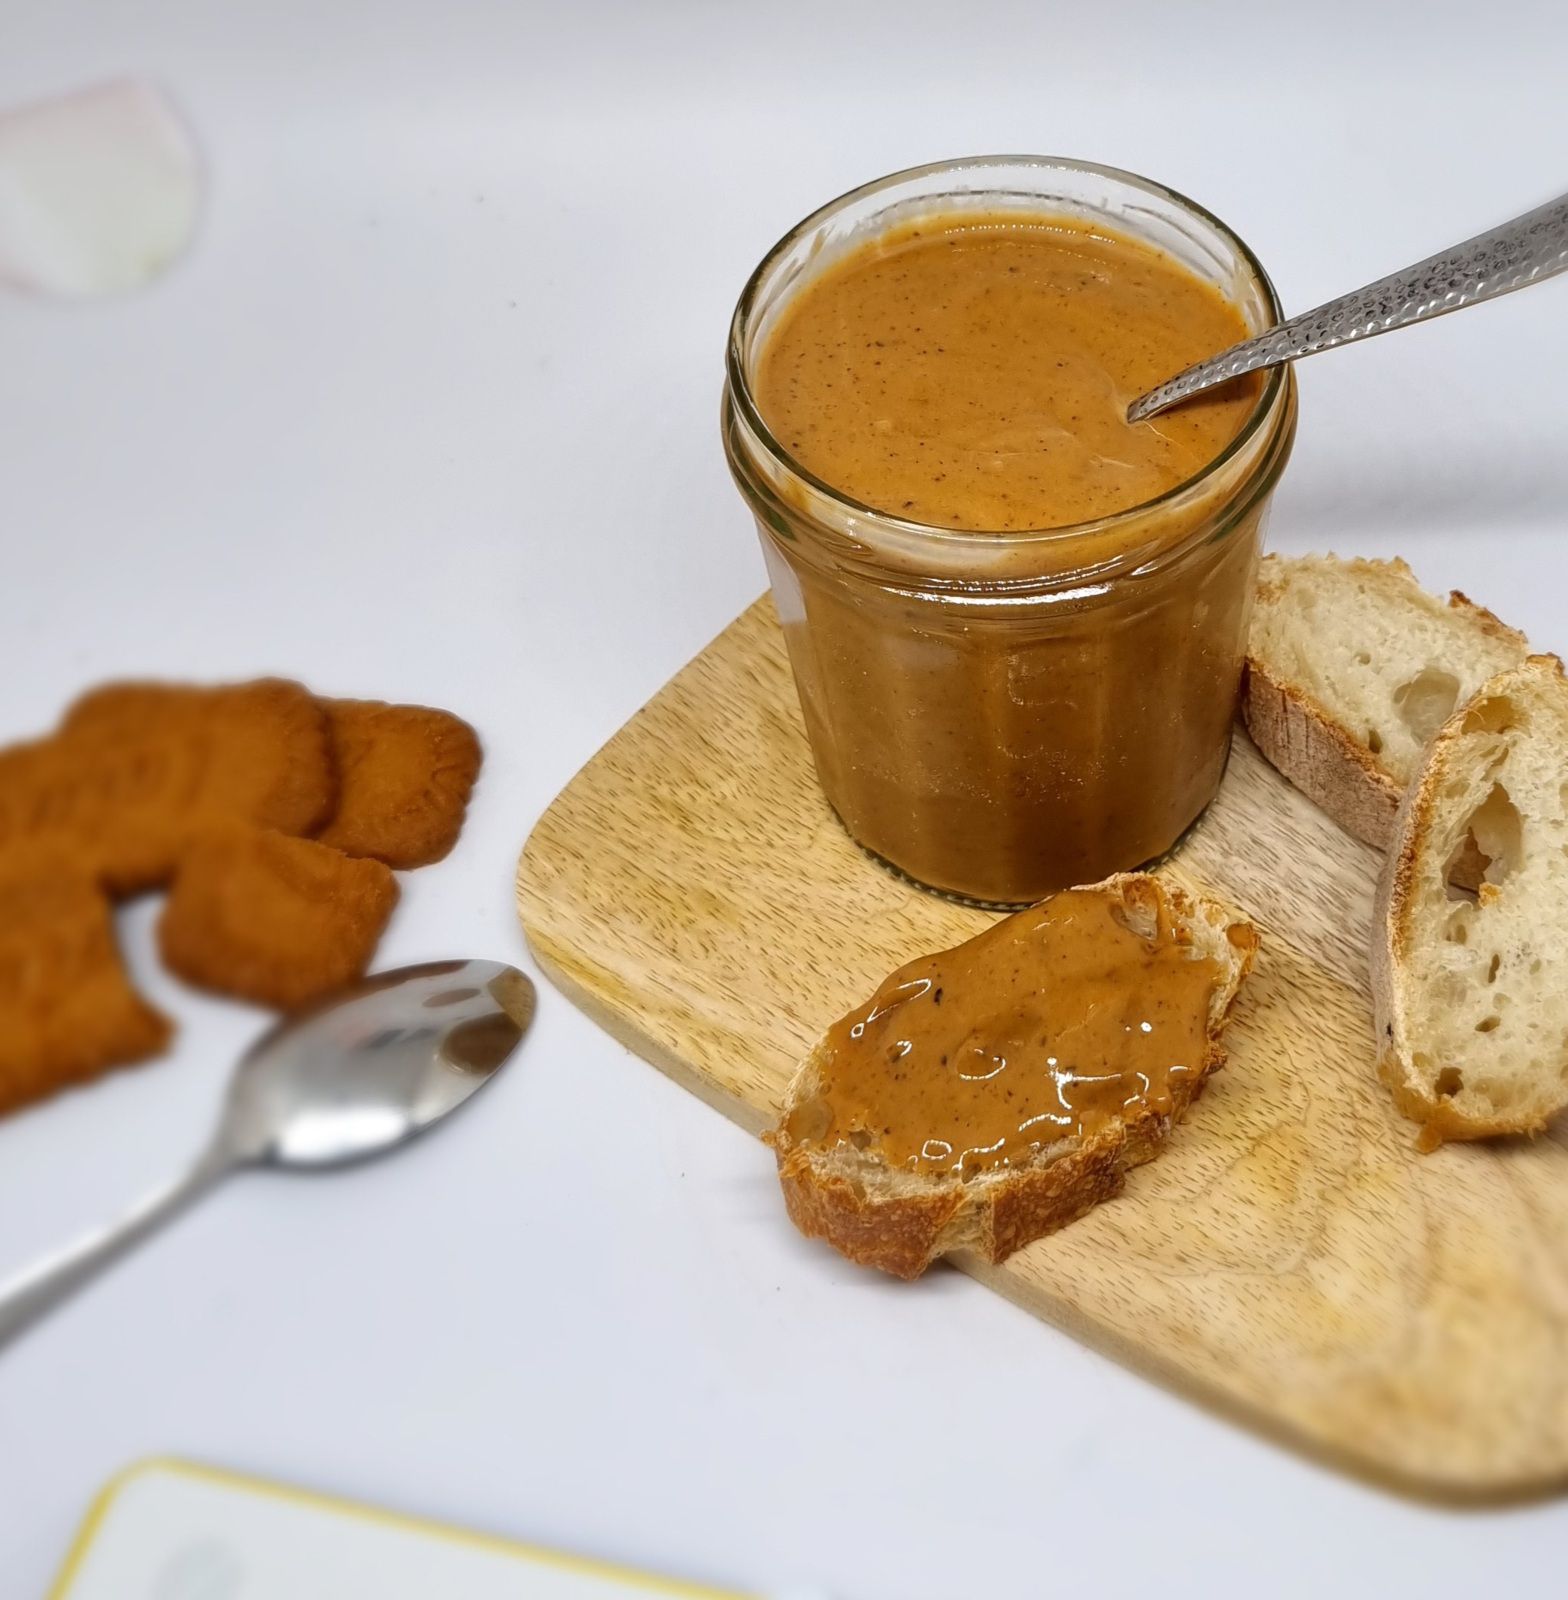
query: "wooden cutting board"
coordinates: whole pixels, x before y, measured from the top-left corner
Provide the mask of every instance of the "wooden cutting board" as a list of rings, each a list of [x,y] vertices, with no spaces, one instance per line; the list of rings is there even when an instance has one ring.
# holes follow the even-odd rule
[[[1568,1485],[1568,1148],[1562,1134],[1422,1155],[1374,1075],[1366,954],[1376,853],[1348,837],[1278,776],[1239,733],[1221,795],[1161,871],[1236,904],[1263,929],[1263,949],[1229,1034],[1230,1059],[1158,1160],[1132,1173],[1125,1194],[997,1267],[963,1256],[956,1264],[1009,1298],[1135,1366],[1334,1460],[1408,1488],[1449,1497],[1504,1498]],[[770,1124],[791,1071],[819,1032],[905,959],[964,940],[992,919],[909,887],[863,855],[838,825],[816,786],[781,635],[765,599],[746,612],[622,729],[553,803],[524,847],[516,893],[530,944],[542,967],[568,996],[623,1042],[750,1131]],[[913,1288],[910,1316],[932,1314]]]

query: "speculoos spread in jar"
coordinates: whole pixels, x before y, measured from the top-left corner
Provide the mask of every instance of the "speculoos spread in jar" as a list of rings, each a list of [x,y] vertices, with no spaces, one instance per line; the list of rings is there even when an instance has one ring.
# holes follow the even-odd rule
[[[1294,434],[1294,394],[1288,374],[1256,375],[1136,426],[1125,421],[1128,403],[1160,380],[1276,320],[1277,306],[1261,269],[1227,229],[1168,191],[1110,170],[1019,158],[926,168],[859,190],[802,223],[760,267],[736,311],[724,428],[731,467],[756,514],[818,774],[828,800],[858,842],[923,885],[987,903],[1018,904],[1146,862],[1169,848],[1212,797],[1225,765],[1265,506]]]

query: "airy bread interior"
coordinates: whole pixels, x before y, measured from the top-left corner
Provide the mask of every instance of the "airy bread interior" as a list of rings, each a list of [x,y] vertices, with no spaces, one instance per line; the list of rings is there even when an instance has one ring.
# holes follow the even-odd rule
[[[1377,765],[1402,789],[1414,776],[1427,740],[1484,680],[1523,659],[1528,647],[1524,637],[1457,593],[1446,604],[1422,589],[1404,561],[1345,560],[1318,556],[1295,558],[1272,555],[1263,559],[1248,654],[1265,666],[1273,678],[1301,690],[1370,754]]]
[[[1568,690],[1556,658],[1535,657],[1491,680],[1439,733],[1422,774],[1402,807],[1396,843],[1385,870],[1374,970],[1383,1074],[1406,1113],[1428,1125],[1428,1142],[1537,1129],[1568,1101],[1568,1000],[1558,956],[1568,935]],[[1470,895],[1449,881],[1453,862],[1472,838],[1484,864],[1478,893]]]

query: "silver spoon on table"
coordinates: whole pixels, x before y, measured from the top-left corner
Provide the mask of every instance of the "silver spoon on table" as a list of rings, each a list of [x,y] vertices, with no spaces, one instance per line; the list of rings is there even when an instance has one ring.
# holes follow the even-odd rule
[[[394,1150],[437,1123],[487,1083],[512,1052],[531,1023],[537,998],[526,975],[499,962],[467,959],[390,970],[313,1009],[281,1022],[253,1045],[235,1072],[216,1131],[204,1152],[181,1179],[149,1198],[122,1219],[0,1288],[0,1342],[2,1346],[233,1171],[250,1165],[315,1170],[350,1164]]]
[[[1534,284],[1568,269],[1568,195],[1501,226],[1292,319],[1189,368],[1140,397],[1128,408],[1128,422],[1139,422],[1198,393],[1248,373],[1444,315]]]

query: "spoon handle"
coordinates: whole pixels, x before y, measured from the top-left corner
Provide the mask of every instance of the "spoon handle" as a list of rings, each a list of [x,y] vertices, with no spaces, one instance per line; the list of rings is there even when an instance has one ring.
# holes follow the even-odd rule
[[[101,1271],[190,1205],[231,1168],[232,1159],[220,1150],[209,1151],[180,1180],[148,1197],[118,1222],[93,1233],[57,1254],[47,1257],[0,1288],[0,1349]]]
[[[1128,408],[1128,421],[1139,422],[1199,392],[1255,370],[1424,321],[1525,287],[1568,269],[1568,195],[1497,228],[1325,304],[1189,368],[1142,396]]]

